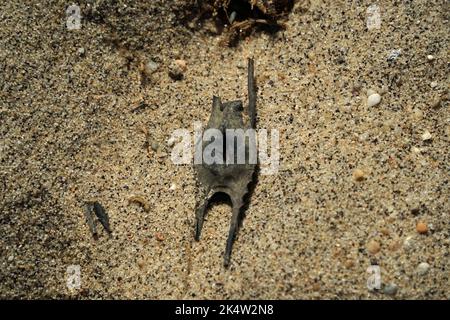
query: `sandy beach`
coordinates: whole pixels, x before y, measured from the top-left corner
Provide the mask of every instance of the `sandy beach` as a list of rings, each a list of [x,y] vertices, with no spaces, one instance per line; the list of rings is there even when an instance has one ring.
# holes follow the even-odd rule
[[[230,47],[212,18],[199,16],[190,9],[194,1],[77,1],[80,12],[79,28],[73,27],[67,1],[7,1],[0,3],[0,299],[62,298],[67,299],[449,299],[450,196],[449,29],[449,1],[298,1],[282,20],[283,28],[275,33],[255,28]],[[257,129],[279,130],[279,168],[275,174],[259,175],[234,246],[229,269],[223,267],[223,257],[231,216],[230,201],[220,201],[209,207],[200,242],[194,240],[196,182],[192,165],[175,165],[171,159],[173,143],[169,140],[174,130],[185,128],[193,134],[196,120],[206,125],[210,114],[213,94],[225,101],[240,100],[247,104],[247,57],[254,57],[257,86]],[[85,206],[88,201],[99,201],[109,216],[112,232],[111,236],[98,225],[98,240],[94,239],[85,220]],[[380,20],[376,27],[367,27],[369,6],[376,5]],[[72,268],[79,271],[79,283],[74,288],[67,284]],[[379,287],[367,288],[372,272],[378,272]],[[183,77],[175,79],[172,72],[179,72]]]

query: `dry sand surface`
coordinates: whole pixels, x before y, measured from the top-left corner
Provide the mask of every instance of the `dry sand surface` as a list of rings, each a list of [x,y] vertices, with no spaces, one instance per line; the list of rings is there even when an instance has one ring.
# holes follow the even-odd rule
[[[275,34],[255,31],[232,47],[226,47],[210,19],[195,20],[185,12],[181,1],[79,1],[82,17],[80,30],[67,30],[65,9],[71,4],[65,1],[6,1],[0,3],[0,253],[0,298],[14,298],[277,299],[307,298],[358,299],[426,298],[449,299],[449,168],[449,1],[374,1],[380,8],[381,28],[366,28],[368,1],[299,1],[288,16],[283,30]],[[280,130],[280,166],[277,175],[260,175],[233,250],[230,268],[223,268],[223,256],[231,214],[230,203],[221,200],[210,208],[199,243],[193,240],[196,183],[192,166],[172,164],[169,139],[174,129],[185,128],[193,133],[195,121],[207,122],[214,93],[224,100],[246,99],[246,58],[254,56],[258,87],[257,128]],[[91,200],[98,200],[108,212],[113,232],[111,238],[100,228],[99,240],[94,240],[85,221],[84,204]],[[82,287],[68,290],[66,272],[69,265],[80,265]],[[177,58],[186,62],[183,80],[174,81],[169,75],[169,65]],[[369,266],[380,267],[381,289],[368,290]],[[138,194],[148,202],[148,210],[128,199]],[[374,91],[381,95],[381,102],[369,107],[367,100]]]

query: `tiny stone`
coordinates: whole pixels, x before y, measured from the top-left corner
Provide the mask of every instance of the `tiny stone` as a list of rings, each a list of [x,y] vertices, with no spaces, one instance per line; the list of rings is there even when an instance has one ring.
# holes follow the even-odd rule
[[[175,143],[175,140],[172,136],[167,142],[168,147],[173,147]]]
[[[230,26],[234,21],[235,20],[237,13],[236,15],[236,11],[233,11],[230,15],[229,20]]]
[[[194,29],[195,28],[195,24],[194,20],[192,20],[188,22],[188,26],[190,29]]]
[[[77,52],[79,56],[84,56],[85,52],[85,49],[82,47],[78,49]]]
[[[159,64],[152,60],[149,60],[146,65],[147,66],[145,66],[147,70],[145,71],[148,73],[152,73],[156,71],[158,69],[159,65]]]
[[[428,263],[424,262],[423,262],[419,264],[417,268],[417,273],[422,276],[428,273],[430,266]]]
[[[359,137],[359,141],[362,142],[367,141],[368,137],[369,139],[369,135],[366,131],[365,133],[362,133]]]
[[[365,173],[360,169],[355,169],[353,173],[353,177],[355,181],[360,181],[364,180],[365,176]]]
[[[238,60],[240,61],[237,61],[237,68],[240,69],[246,69],[246,65],[244,64],[242,60]],[[273,80],[270,80],[269,82],[271,81],[273,84]]]
[[[321,288],[319,283],[314,283],[312,287],[313,291],[317,292],[317,291],[321,290],[319,289]]]
[[[414,109],[413,110],[413,115],[414,119],[418,121],[422,119],[423,118],[423,114],[422,110],[418,109],[420,108],[416,108]]]
[[[392,283],[391,283],[384,286],[383,291],[384,294],[392,296],[396,295],[396,294],[398,290],[398,286]]]
[[[186,71],[187,67],[186,61],[184,60],[173,60],[169,67],[169,74],[172,79],[177,80],[181,80],[184,76],[184,72]]]
[[[368,107],[370,107],[375,106],[379,104],[381,100],[381,96],[377,93],[372,93],[374,94],[369,95],[367,102]]]
[[[354,264],[353,260],[349,259],[347,259],[344,264],[344,265],[347,269],[351,269],[354,265]]]
[[[370,240],[367,246],[368,253],[375,254],[379,252],[381,247],[380,248],[380,244],[376,241],[374,240]]]
[[[155,235],[156,239],[159,241],[164,241],[165,237],[164,236],[161,232],[157,232]]]
[[[316,56],[314,52],[312,51],[311,51],[307,54],[310,60],[314,60]]]
[[[169,189],[172,190],[172,191],[177,189],[177,185],[174,183],[172,183]]]
[[[434,56],[432,55],[427,55],[427,60],[430,61],[434,60]]]
[[[428,232],[428,227],[426,223],[420,221],[420,222],[417,223],[416,227],[416,231],[421,234],[424,234]]]
[[[427,141],[432,139],[432,137],[431,133],[427,130],[425,130],[423,134],[422,133],[421,137],[423,141]]]
[[[143,269],[145,265],[145,261],[142,259],[138,259],[137,263],[139,268],[142,269]]]
[[[156,142],[152,142],[151,145],[151,147],[153,151],[157,151],[159,147],[159,144]]]
[[[14,256],[12,255],[8,257],[8,262],[12,262],[14,260]]]
[[[431,88],[436,88],[438,85],[439,84],[435,81],[434,81],[430,83]]]
[[[408,236],[404,241],[403,245],[405,249],[405,250],[409,250],[413,248],[415,243],[414,238],[413,236]]]
[[[401,49],[395,49],[391,51],[388,56],[387,60],[389,61],[393,61],[397,59],[400,55],[401,53]]]

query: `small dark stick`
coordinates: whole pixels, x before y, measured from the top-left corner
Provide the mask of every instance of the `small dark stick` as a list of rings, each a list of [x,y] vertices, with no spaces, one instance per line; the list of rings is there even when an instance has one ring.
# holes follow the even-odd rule
[[[95,214],[107,232],[110,234],[112,233],[110,228],[109,219],[108,215],[103,207],[99,202],[95,201],[93,204]]]
[[[85,209],[84,216],[85,214],[86,221],[89,227],[89,229],[95,240],[97,240],[98,236],[96,225],[93,217],[92,210],[92,204],[88,203],[87,205],[86,203]]]
[[[256,123],[256,86],[254,76],[254,63],[253,59],[249,58],[248,61],[248,92],[249,104],[248,109],[249,107],[249,112],[251,127],[255,129]]]

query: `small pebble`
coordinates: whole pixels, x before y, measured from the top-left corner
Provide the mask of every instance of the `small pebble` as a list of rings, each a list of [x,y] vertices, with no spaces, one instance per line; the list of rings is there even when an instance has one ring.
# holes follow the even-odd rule
[[[422,110],[421,110],[418,108],[414,108],[412,111],[412,117],[417,121],[421,121],[419,120],[423,119],[424,114],[423,114]]]
[[[229,19],[230,26],[232,23],[233,25],[233,23],[235,19],[237,14],[236,11],[234,11],[230,14]]]
[[[383,292],[384,294],[392,296],[396,295],[396,294],[398,291],[398,286],[396,284],[390,283],[385,286],[384,285]]]
[[[14,259],[14,255],[13,257],[12,255],[8,257],[8,262],[12,262]]]
[[[315,53],[313,52],[315,51],[309,51],[307,55],[308,55],[308,57],[310,60],[314,60],[316,57]]]
[[[173,60],[169,67],[169,76],[174,80],[181,80],[184,76],[184,74],[187,68],[187,65],[185,60]]]
[[[431,88],[436,88],[438,85],[439,84],[435,81],[434,81],[430,83]]]
[[[312,290],[316,292],[317,292],[319,291],[321,287],[319,283],[314,283],[312,287]]]
[[[425,130],[421,136],[421,137],[423,141],[427,141],[432,139],[432,137],[431,133],[427,130]]]
[[[152,142],[151,145],[151,147],[153,151],[157,151],[159,147],[159,144],[156,142]]]
[[[353,172],[353,177],[355,181],[360,181],[364,180],[365,176],[365,173],[360,169],[355,169]]]
[[[161,232],[157,232],[155,235],[156,239],[159,241],[164,241],[165,237],[164,236]]]
[[[143,269],[145,265],[145,261],[142,259],[138,259],[137,263],[139,268],[142,269]]]
[[[347,269],[351,269],[354,265],[354,261],[350,259],[347,259],[344,264],[344,265]]]
[[[417,268],[417,273],[422,276],[428,273],[430,266],[428,263],[424,262],[423,262],[419,264]]]
[[[175,143],[175,138],[171,137],[167,142],[168,147],[173,147]]]
[[[401,53],[401,49],[395,49],[391,51],[388,56],[387,60],[390,61],[394,61],[399,57]]]
[[[358,138],[360,142],[368,141],[366,140],[369,138],[369,134],[366,132],[365,132],[363,133],[360,135],[359,134],[359,138]]]
[[[146,73],[150,74],[155,72],[158,68],[159,66],[159,64],[152,60],[150,60],[146,63],[145,67],[146,69]]]
[[[421,234],[426,234],[428,231],[428,227],[426,223],[420,221],[420,222],[417,223],[416,227],[416,231]]]
[[[367,103],[368,107],[372,107],[375,106],[379,104],[381,100],[381,96],[377,93],[370,94],[367,100]]]
[[[84,56],[85,52],[85,49],[82,47],[78,49],[77,52],[79,56]]]
[[[427,55],[427,60],[429,61],[433,61],[434,60],[434,56],[432,55]]]
[[[375,254],[379,252],[381,247],[379,243],[376,241],[374,240],[370,240],[367,246],[368,253]]]
[[[174,183],[172,183],[169,189],[172,190],[172,191],[177,189],[177,185]]]
[[[403,243],[404,249],[408,251],[414,248],[415,244],[414,236],[407,236]]]

